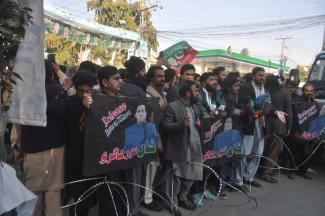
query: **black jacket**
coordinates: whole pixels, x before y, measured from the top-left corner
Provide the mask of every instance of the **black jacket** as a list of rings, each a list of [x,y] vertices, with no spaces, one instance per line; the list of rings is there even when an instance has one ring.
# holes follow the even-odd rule
[[[62,86],[53,80],[52,82],[46,84],[47,112],[46,110],[47,118],[47,123],[46,127],[42,127],[30,126],[22,125],[22,148],[23,152],[28,153],[35,153],[40,152],[59,147],[66,145],[67,135],[66,121],[64,117],[59,114],[56,109],[51,109],[51,102],[59,95],[62,90]]]
[[[272,115],[266,115],[265,121],[266,123],[266,128],[267,134],[272,134],[283,135],[283,136],[287,134],[287,132],[291,130],[293,116],[292,115],[292,101],[290,93],[286,90],[285,89],[281,89],[281,91],[277,91],[270,93],[271,101],[274,110],[278,111],[282,111],[288,114],[287,118],[286,119],[286,124],[283,124],[279,119]]]
[[[243,134],[246,135],[252,135],[254,134],[255,126],[255,121],[253,117],[253,110],[249,109],[247,105],[250,99],[255,101],[256,97],[254,88],[253,87],[252,83],[245,83],[240,89],[238,97],[238,105],[245,108],[245,113],[243,117],[243,120],[245,123],[244,127],[242,129]]]
[[[123,82],[120,92],[120,93],[125,96],[132,97],[140,98],[141,100],[145,100],[146,97],[146,93],[145,92],[142,88],[142,86],[140,86],[133,82],[132,81],[124,80],[124,84]]]
[[[253,112],[257,110],[258,110],[255,103],[256,97],[254,88],[251,82],[243,85],[240,90],[239,93],[238,99],[238,103],[240,106],[245,108],[245,115],[243,116],[243,120],[245,124],[243,126],[242,131],[244,135],[254,135],[255,127],[255,120],[253,116]],[[265,105],[263,109],[263,113],[264,115],[269,117],[276,118],[275,114],[275,110],[272,104],[273,103],[265,103]],[[253,107],[248,106],[248,105],[250,101],[254,101]]]
[[[67,143],[65,151],[65,182],[70,182],[82,179],[84,178],[83,173],[84,144],[84,136],[83,125],[85,118],[86,110],[82,103],[82,97],[75,95],[68,97],[65,91],[50,104],[50,109],[57,110],[57,113],[66,118],[67,124]],[[91,185],[87,182],[81,183],[69,185],[65,190],[64,199],[64,204],[72,197],[76,197],[80,196],[82,192],[88,189]]]

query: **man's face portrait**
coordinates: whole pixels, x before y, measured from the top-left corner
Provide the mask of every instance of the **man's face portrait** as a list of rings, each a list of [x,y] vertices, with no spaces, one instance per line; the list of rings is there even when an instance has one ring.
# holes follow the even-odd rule
[[[144,123],[146,122],[146,118],[147,114],[146,110],[145,105],[139,105],[137,108],[135,115],[136,120],[137,118],[137,123],[139,124]]]
[[[224,132],[226,132],[232,129],[232,118],[227,118],[224,125]]]

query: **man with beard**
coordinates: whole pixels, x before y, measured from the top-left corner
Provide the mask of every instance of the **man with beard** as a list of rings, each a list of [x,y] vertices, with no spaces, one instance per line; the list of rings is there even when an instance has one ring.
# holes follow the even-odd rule
[[[307,171],[314,158],[314,157],[309,158],[310,154],[310,152],[313,152],[313,147],[314,147],[313,143],[299,140],[300,139],[294,139],[294,150],[293,152],[296,159],[296,166],[298,166],[303,163],[304,163],[303,165],[299,167],[299,170],[295,173],[298,175],[306,179],[311,180],[313,179],[311,177],[307,175]],[[302,87],[302,92],[303,94],[294,98],[293,101],[294,104],[298,103],[315,103],[314,96],[314,87],[312,84],[308,83]],[[296,125],[298,124],[296,121],[293,125],[293,135],[297,130]],[[318,108],[319,111],[320,109],[319,104],[317,104]],[[309,160],[305,163],[304,162],[308,159]]]
[[[285,118],[286,114],[282,111],[275,111],[270,103],[266,103],[267,105],[260,109],[257,105],[259,100],[266,97],[266,92],[264,88],[265,72],[264,68],[258,66],[253,68],[252,73],[253,81],[242,86],[238,96],[238,101],[239,105],[246,108],[245,113],[244,120],[245,124],[242,129],[243,134],[244,156],[245,154],[244,162],[245,172],[243,176],[245,183],[249,184],[255,187],[262,187],[254,178],[258,169],[260,161],[260,157],[263,153],[264,149],[264,136],[265,120],[264,115],[272,115],[276,118],[278,118],[281,122],[285,123]]]
[[[120,91],[123,95],[131,97],[136,97],[141,99],[145,99],[146,81],[144,76],[145,74],[145,62],[141,59],[137,57],[133,56],[131,58],[124,63],[126,70],[127,71],[125,77],[124,82],[122,86]]]
[[[145,69],[145,62],[141,59],[137,57],[133,56],[124,63],[127,72],[126,73],[124,83],[123,83],[119,92],[120,93],[125,96],[138,98],[141,102],[146,103],[146,96],[145,89],[146,91]],[[131,212],[131,214],[135,216],[140,215],[147,215],[137,210],[139,205],[142,193],[141,192],[141,188],[132,186],[133,185],[127,185],[127,192],[129,197],[129,201]],[[132,182],[136,184],[143,185],[144,183],[144,174],[146,171],[146,165],[139,165],[134,167],[126,172],[126,178],[128,182]]]
[[[194,81],[195,71],[196,70],[193,64],[185,64],[181,67],[180,74],[180,82],[176,85],[172,87],[173,88],[169,90],[167,94],[168,102],[169,103],[180,99],[179,90],[182,84],[186,81]]]
[[[169,165],[169,169],[173,171],[168,172],[165,183],[166,192],[172,203],[174,215],[181,216],[183,215],[181,211],[178,207],[179,206],[189,210],[195,210],[196,206],[188,198],[189,191],[194,182],[202,180],[203,174],[203,167],[199,165],[191,163],[192,162],[202,163],[202,157],[200,135],[199,130],[196,126],[196,119],[199,119],[202,115],[196,103],[198,94],[198,89],[196,85],[193,81],[184,81],[179,91],[181,98],[167,105],[162,125],[168,134],[168,139],[166,147],[166,159]]]
[[[164,94],[165,80],[165,76],[163,68],[160,66],[156,65],[150,67],[147,74],[148,84],[146,91],[146,97],[152,97],[159,98],[160,111],[163,113],[166,106],[167,102],[166,98]],[[159,165],[159,161],[153,161],[148,164],[146,176],[146,188],[151,189],[152,191],[154,181]],[[144,204],[142,205],[146,208],[153,211],[162,211],[161,207],[153,200],[153,194],[150,190],[145,190]],[[158,127],[158,143],[161,144],[159,127],[160,121],[160,115],[158,119],[154,119],[156,124]],[[159,150],[162,151],[162,146],[158,145]]]
[[[212,73],[213,73],[217,81],[218,86],[217,89],[218,90],[222,90],[223,86],[223,83],[225,79],[227,76],[225,69],[226,68],[222,66],[218,66],[220,67],[214,68]]]
[[[217,98],[216,90],[217,88],[217,82],[215,77],[213,74],[213,73],[208,72],[201,74],[201,79],[202,87],[200,88],[199,97],[200,102],[208,112],[212,112],[212,114],[214,113],[218,105],[219,98]]]

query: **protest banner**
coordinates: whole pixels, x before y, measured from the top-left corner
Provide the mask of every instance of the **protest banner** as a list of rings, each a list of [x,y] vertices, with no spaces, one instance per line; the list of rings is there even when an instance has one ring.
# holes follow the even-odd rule
[[[294,133],[295,138],[302,140],[313,140],[318,138],[325,127],[325,105],[321,105],[316,103],[317,102],[304,102],[300,103],[297,103],[293,104],[293,115],[294,119],[293,123]]]
[[[191,63],[197,53],[197,51],[190,46],[186,41],[180,41],[163,51],[164,64],[169,68],[174,69],[179,75],[181,67],[185,64]]]
[[[157,159],[157,133],[156,126],[153,122],[155,118],[154,117],[159,111],[159,104],[157,98],[152,98],[142,101],[137,98],[110,96],[101,94],[97,94],[93,96],[94,101],[87,113],[85,136],[84,159],[84,172],[85,176],[99,175],[119,170],[128,168],[152,161]]]
[[[241,133],[240,133],[238,124],[236,122],[232,117],[226,116],[221,116],[219,115],[214,118],[210,118],[206,119],[202,122],[202,126],[204,139],[203,138],[202,148],[203,162],[210,166],[221,165],[237,160],[243,156],[243,146]]]

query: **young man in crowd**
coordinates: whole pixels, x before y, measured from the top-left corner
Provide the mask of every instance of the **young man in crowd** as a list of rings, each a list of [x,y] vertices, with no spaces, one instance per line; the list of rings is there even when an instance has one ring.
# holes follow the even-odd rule
[[[24,163],[24,170],[28,170],[25,184],[27,188],[34,192],[38,197],[37,203],[35,209],[34,216],[40,216],[46,213],[43,212],[49,212],[49,214],[56,216],[63,216],[63,211],[59,208],[61,205],[61,190],[64,187],[55,187],[64,183],[64,155],[67,138],[67,130],[65,120],[56,110],[51,110],[51,106],[47,105],[47,123],[46,127],[41,127],[22,125],[21,128],[21,146],[22,150],[25,154]],[[46,75],[45,86],[47,103],[50,103],[63,90],[60,84],[52,79],[53,67],[46,59],[45,64]]]
[[[285,124],[282,122],[271,113],[271,114],[265,116],[266,130],[267,137],[265,141],[266,143],[264,151],[264,156],[269,159],[262,159],[261,163],[263,168],[261,170],[260,178],[265,181],[271,183],[277,183],[277,180],[272,176],[273,168],[274,164],[268,160],[277,161],[281,151],[281,138],[288,136],[290,133],[292,122],[292,102],[290,93],[285,89],[281,88],[279,81],[277,76],[273,75],[268,75],[265,80],[265,87],[268,92],[269,93],[273,109],[284,112],[289,115],[287,115]]]
[[[182,84],[186,81],[194,81],[195,72],[195,68],[194,65],[190,64],[185,64],[181,67],[180,74],[180,82],[176,85],[168,92],[167,97],[168,99],[169,97],[168,103],[170,103],[179,99],[180,99],[179,90]]]
[[[160,66],[156,65],[150,67],[147,74],[147,77],[149,85],[147,86],[146,93],[147,97],[152,97],[159,98],[160,111],[162,115],[167,104],[166,98],[164,94],[165,80],[165,76],[163,68]],[[159,165],[160,165],[158,161],[153,161],[148,164],[146,175],[146,188],[153,190],[153,185],[155,178]],[[144,204],[143,206],[148,209],[154,211],[162,211],[161,207],[153,200],[153,193],[148,190],[145,190]],[[158,137],[158,147],[161,151],[162,149],[159,130],[160,120],[160,116],[154,120],[157,126],[159,136]]]
[[[86,108],[90,106],[92,102],[91,94],[93,86],[97,83],[97,78],[89,71],[81,70],[73,76],[73,86],[76,91],[75,95],[68,97],[66,91],[63,92],[48,104],[49,111],[58,113],[67,120],[67,133],[68,133],[66,149],[65,150],[65,182],[73,182],[85,178],[83,175],[83,159],[82,155],[84,154],[84,132]],[[66,186],[63,200],[65,204],[69,202],[71,198],[76,202],[81,195],[90,187],[93,185],[93,182],[83,182]],[[76,210],[76,215],[87,216],[90,208],[96,206],[96,196],[93,195],[79,204]],[[74,207],[70,207],[70,215],[74,215]]]
[[[245,173],[243,175],[243,181],[255,187],[262,187],[254,178],[260,163],[260,157],[252,155],[262,155],[264,148],[264,138],[263,129],[265,126],[265,121],[263,117],[259,116],[257,118],[253,118],[253,116],[248,116],[245,126],[243,128],[243,139],[245,160],[244,165],[245,169]],[[238,96],[238,102],[241,107],[246,107],[247,103],[251,103],[250,111],[255,111],[254,105],[256,98],[266,93],[264,87],[265,73],[264,68],[260,67],[253,67],[252,73],[253,81],[242,86]],[[242,182],[238,182],[239,185],[242,185]]]
[[[296,161],[296,165],[299,165],[305,162],[299,169],[296,173],[298,175],[306,179],[311,180],[313,179],[311,177],[307,175],[307,171],[310,166],[311,162],[313,161],[313,157],[310,158],[308,153],[313,151],[311,147],[313,146],[311,142],[301,141],[298,139],[293,138],[295,139],[292,139],[294,147],[293,152]],[[311,103],[316,103],[315,99],[314,98],[314,87],[312,84],[308,83],[302,87],[302,95],[298,96],[293,99],[293,104],[306,103],[310,102]],[[293,125],[293,130],[295,130],[295,125]],[[305,163],[306,160],[308,158],[310,159],[306,162]],[[319,106],[318,104],[316,105]]]
[[[138,98],[141,102],[146,103],[146,83],[147,81],[145,77],[145,62],[141,59],[137,57],[133,56],[128,60],[126,61],[124,65],[127,71],[125,80],[124,81],[119,92],[124,96],[133,97]],[[130,208],[133,215],[136,216],[147,215],[138,210],[138,208],[141,202],[142,192],[141,188],[132,186],[133,185],[128,185],[127,188],[128,194],[130,194],[129,199]],[[145,184],[145,176],[147,165],[139,165],[134,167],[127,172],[128,176],[126,177],[128,181],[136,184],[143,185]]]
[[[197,73],[195,73],[194,76],[194,80],[198,88],[202,87],[201,86],[201,80],[200,79],[201,75]]]
[[[225,67],[221,66],[218,67],[212,70],[212,72],[216,78],[218,85],[217,90],[221,90],[223,87],[223,82],[224,80],[227,76],[226,72]]]
[[[174,85],[176,85],[177,81],[176,71],[172,69],[167,69],[164,71],[165,75],[165,90],[167,102],[171,102],[170,101],[172,98],[169,97],[174,96],[172,94],[174,90]]]
[[[254,67],[252,71],[253,82],[242,85],[238,98],[238,102],[240,106],[245,107],[246,114],[244,120],[245,124],[242,131],[243,133],[244,155],[246,156],[244,159],[244,171],[243,178],[244,182],[252,186],[257,187],[261,187],[260,183],[257,182],[254,178],[260,163],[260,159],[259,155],[262,155],[264,150],[264,135],[263,131],[265,127],[265,120],[264,115],[271,115],[278,119],[284,123],[286,114],[282,111],[274,109],[271,103],[267,103],[268,105],[263,108],[256,106],[256,99],[265,97],[266,92],[264,87],[265,73],[264,68],[260,67]],[[242,182],[239,182],[239,185],[242,185]]]
[[[123,95],[131,97],[136,97],[141,99],[145,99],[146,97],[145,92],[146,88],[145,69],[145,62],[141,59],[137,57],[133,56],[128,60],[126,61],[124,65],[126,69],[126,73],[125,77],[124,82],[120,90]]]
[[[196,162],[201,163],[202,157],[200,137],[200,133],[196,125],[196,118],[202,115],[197,107],[198,88],[193,81],[184,81],[179,90],[180,99],[167,105],[163,121],[162,123],[164,128],[168,133],[168,139],[166,147],[166,160],[168,160],[169,166],[172,171],[168,172],[165,182],[165,189],[167,194],[171,199],[174,214],[178,216],[183,215],[178,206],[190,210],[196,209],[196,207],[188,197],[188,194],[194,182],[202,180],[203,172],[203,167],[199,165],[190,162]]]
[[[283,148],[282,156],[281,161],[281,166],[283,167],[287,167],[291,169],[295,168],[294,167],[294,164],[292,156],[290,153],[292,152],[293,153],[295,149],[295,142],[290,135],[289,133],[288,136],[284,137],[284,139],[283,139],[286,145],[286,148]],[[297,96],[298,98],[299,96],[297,93],[298,86],[299,84],[299,80],[296,82],[289,79],[287,79],[286,82],[286,88],[289,93],[290,93],[292,102],[296,100]],[[294,179],[293,171],[289,170],[288,171],[284,171],[289,179]]]
[[[217,86],[217,82],[215,77],[213,74],[213,73],[208,72],[201,74],[201,81],[202,85],[199,92],[199,100],[204,107],[210,114],[211,111],[213,115],[214,114],[218,106],[219,106],[220,98],[218,98],[216,92]]]

